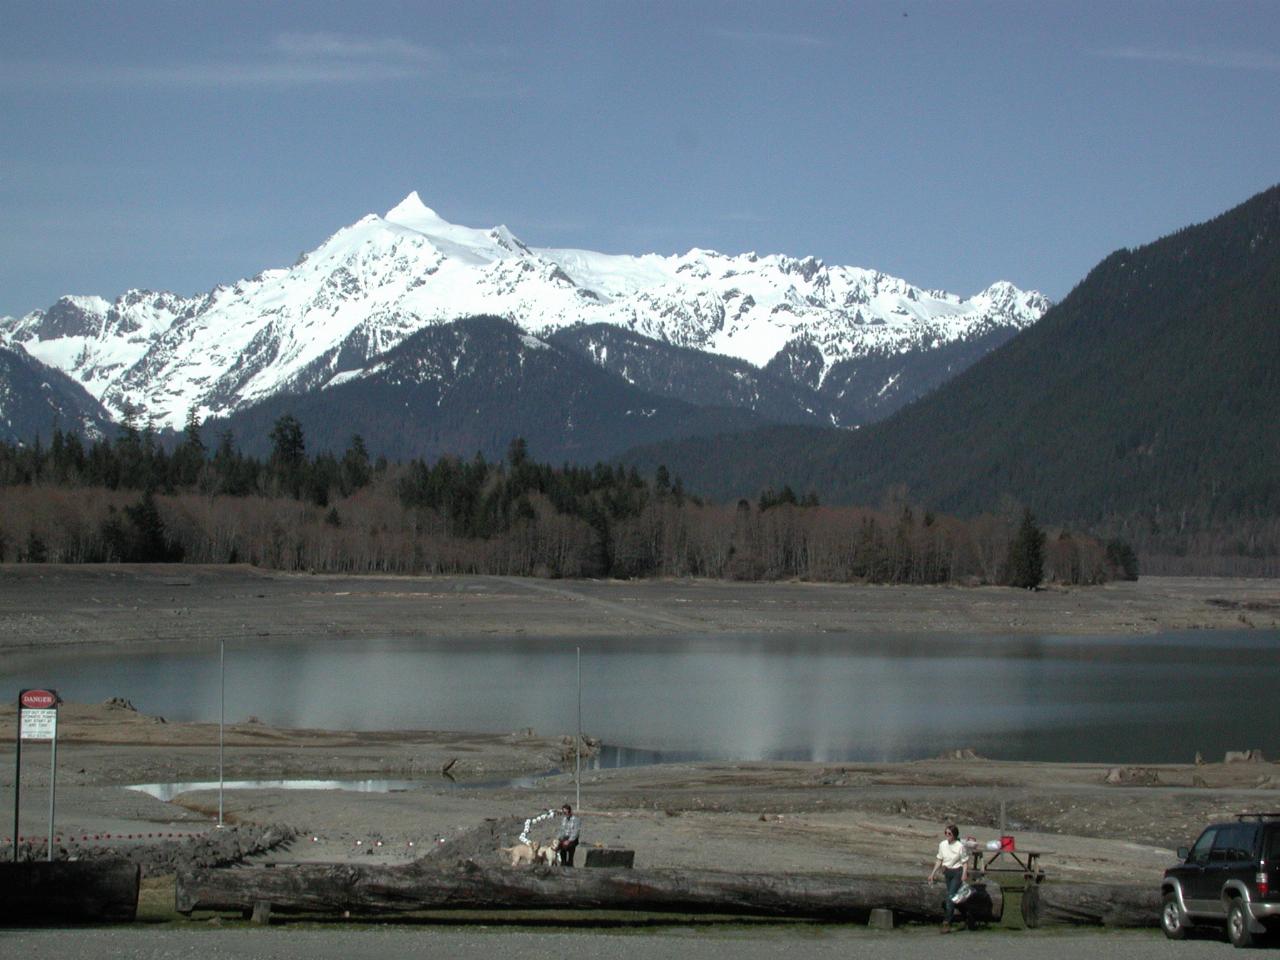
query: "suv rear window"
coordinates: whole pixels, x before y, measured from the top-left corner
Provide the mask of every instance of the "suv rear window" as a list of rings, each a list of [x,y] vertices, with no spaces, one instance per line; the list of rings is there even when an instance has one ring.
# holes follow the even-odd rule
[[[1266,834],[1266,838],[1264,852],[1264,858],[1269,862],[1280,860],[1280,826],[1268,826]]]

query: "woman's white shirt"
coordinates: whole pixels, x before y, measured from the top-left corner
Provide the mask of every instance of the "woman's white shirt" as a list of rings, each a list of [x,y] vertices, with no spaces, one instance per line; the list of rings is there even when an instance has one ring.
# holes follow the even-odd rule
[[[945,839],[939,843],[937,859],[945,870],[963,867],[968,859],[968,850],[960,840],[949,841]]]

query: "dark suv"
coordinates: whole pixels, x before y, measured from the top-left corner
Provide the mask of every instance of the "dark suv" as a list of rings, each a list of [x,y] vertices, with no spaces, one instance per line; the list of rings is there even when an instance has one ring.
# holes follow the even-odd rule
[[[1181,863],[1166,870],[1161,885],[1162,899],[1161,926],[1170,939],[1185,939],[1189,927],[1201,924],[1225,924],[1228,940],[1237,947],[1251,946],[1258,935],[1280,930],[1280,813],[1240,814],[1235,822],[1208,825],[1189,851],[1184,847],[1177,851]]]

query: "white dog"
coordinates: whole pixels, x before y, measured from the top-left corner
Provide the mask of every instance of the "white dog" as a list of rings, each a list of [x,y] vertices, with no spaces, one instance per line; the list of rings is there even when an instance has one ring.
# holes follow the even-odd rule
[[[539,860],[547,866],[559,866],[559,861],[557,845],[554,841],[550,844],[538,846],[535,852],[535,862]]]
[[[528,843],[518,843],[510,847],[500,847],[499,851],[510,857],[510,866],[515,867],[525,864],[532,865],[542,863],[549,866],[558,864],[558,858],[554,844],[546,845],[540,844],[535,840]]]
[[[510,859],[510,866],[515,867],[524,863],[533,864],[537,855],[536,843],[518,843],[510,847],[500,847],[500,852],[506,854]]]

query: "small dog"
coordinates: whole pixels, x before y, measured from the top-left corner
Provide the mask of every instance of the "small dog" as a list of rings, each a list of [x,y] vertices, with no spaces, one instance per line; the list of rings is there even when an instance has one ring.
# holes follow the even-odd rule
[[[538,853],[536,842],[531,843],[518,843],[510,847],[500,847],[499,851],[510,857],[510,867],[516,867],[526,863],[532,866]]]
[[[551,844],[538,846],[535,852],[535,861],[540,861],[548,866],[559,866],[558,847],[554,840]]]
[[[516,867],[524,864],[533,865],[540,863],[550,866],[558,864],[558,858],[554,844],[548,845],[539,844],[536,840],[528,843],[518,843],[510,847],[499,847],[500,852],[507,855],[510,859],[510,867]]]

